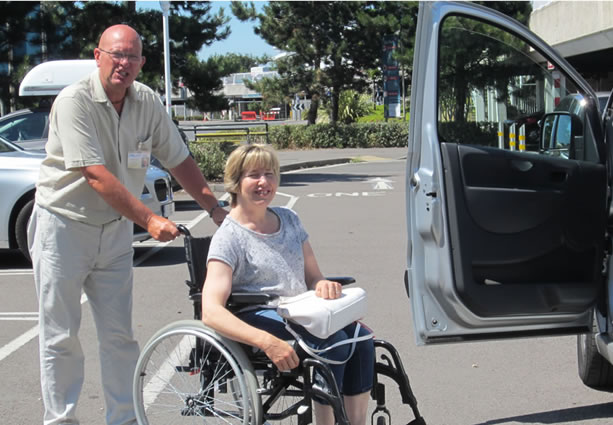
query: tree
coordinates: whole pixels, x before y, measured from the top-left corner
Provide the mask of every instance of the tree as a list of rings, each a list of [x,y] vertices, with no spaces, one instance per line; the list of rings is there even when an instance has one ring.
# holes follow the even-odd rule
[[[460,122],[466,121],[469,114],[470,94],[474,89],[493,88],[502,96],[508,96],[508,88],[515,85],[514,79],[518,75],[532,76],[539,75],[538,69],[529,69],[522,57],[529,53],[523,50],[526,46],[516,38],[497,28],[476,20],[459,17],[447,17],[443,23],[441,30],[441,47],[439,52],[440,88],[441,113],[445,119]],[[532,7],[528,2],[476,2],[496,9],[512,17],[518,18],[526,23]]]
[[[369,75],[369,70],[380,68],[382,40],[383,35],[401,30],[408,35],[407,40],[414,36],[416,2],[314,2],[310,1],[282,2],[274,1],[263,7],[263,13],[257,13],[252,3],[232,2],[232,12],[241,20],[258,20],[254,31],[270,44],[290,54],[277,62],[277,68],[285,84],[274,83],[268,85],[277,88],[284,86],[290,90],[285,96],[301,93],[311,98],[311,107],[308,114],[308,123],[314,123],[320,100],[329,101],[331,105],[331,122],[337,122],[339,115],[339,97],[342,91],[349,89],[360,91],[373,79]]]
[[[153,10],[137,11],[134,2],[115,2],[0,2],[0,63],[8,63],[8,71],[5,75],[0,72],[0,93],[3,99],[10,99],[12,107],[25,101],[17,98],[17,89],[19,82],[29,67],[49,59],[60,59],[93,58],[93,51],[103,30],[110,25],[124,23],[131,25],[140,33],[143,40],[143,53],[148,59],[139,80],[155,89],[161,89],[164,85],[163,36],[162,31],[162,12]],[[171,6],[170,24],[171,64],[172,80],[176,83],[184,72],[189,73],[188,67],[193,70],[193,58],[202,47],[227,37],[231,30],[227,25],[228,19],[221,10],[212,16],[210,1],[172,1]],[[14,54],[15,49],[25,50],[25,40],[38,49],[32,49],[18,56]],[[214,95],[206,92],[198,92],[198,96]]]

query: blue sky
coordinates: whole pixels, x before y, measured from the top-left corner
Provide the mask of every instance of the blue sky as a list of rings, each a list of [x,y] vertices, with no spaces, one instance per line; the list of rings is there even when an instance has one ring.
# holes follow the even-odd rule
[[[244,23],[235,18],[231,13],[229,1],[212,1],[212,6],[211,13],[216,14],[219,9],[223,7],[225,16],[231,18],[229,25],[231,29],[231,34],[226,40],[214,43],[210,46],[205,46],[199,53],[200,59],[206,59],[215,54],[235,53],[248,55],[259,56],[266,54],[270,56],[274,56],[280,52],[268,44],[253,32],[253,23],[249,22]],[[138,1],[137,7],[153,9],[162,11],[158,1]],[[263,1],[255,1],[256,9],[261,10],[262,6],[267,3]],[[172,38],[172,26],[169,30]]]

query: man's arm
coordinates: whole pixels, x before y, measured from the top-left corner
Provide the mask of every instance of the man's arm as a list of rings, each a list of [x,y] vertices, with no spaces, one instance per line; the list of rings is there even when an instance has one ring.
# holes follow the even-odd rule
[[[184,190],[188,192],[201,207],[211,214],[211,217],[217,225],[221,224],[227,213],[227,211],[221,208],[216,208],[218,201],[213,193],[210,189],[203,175],[194,159],[190,155],[180,164],[176,168],[169,169],[172,174],[182,186]]]
[[[155,214],[138,199],[131,194],[111,172],[103,165],[93,165],[80,168],[82,173],[90,186],[112,207],[123,216],[131,220],[148,231],[154,239],[164,242],[172,240],[179,236],[179,231],[173,223],[165,218]]]

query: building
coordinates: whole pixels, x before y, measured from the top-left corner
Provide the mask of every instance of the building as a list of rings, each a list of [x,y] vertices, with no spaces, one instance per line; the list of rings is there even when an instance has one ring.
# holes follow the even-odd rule
[[[530,29],[559,51],[578,72],[591,84],[595,91],[610,91],[613,87],[613,2],[607,1],[561,1],[533,1],[533,11],[530,17]]]

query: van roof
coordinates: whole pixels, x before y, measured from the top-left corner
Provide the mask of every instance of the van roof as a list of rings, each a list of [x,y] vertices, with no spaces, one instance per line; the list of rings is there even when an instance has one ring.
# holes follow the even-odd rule
[[[27,73],[20,84],[19,91],[19,96],[51,96],[56,95],[65,87],[83,78],[91,73],[97,66],[94,59],[78,59],[76,60],[60,60],[44,62],[36,66]]]

